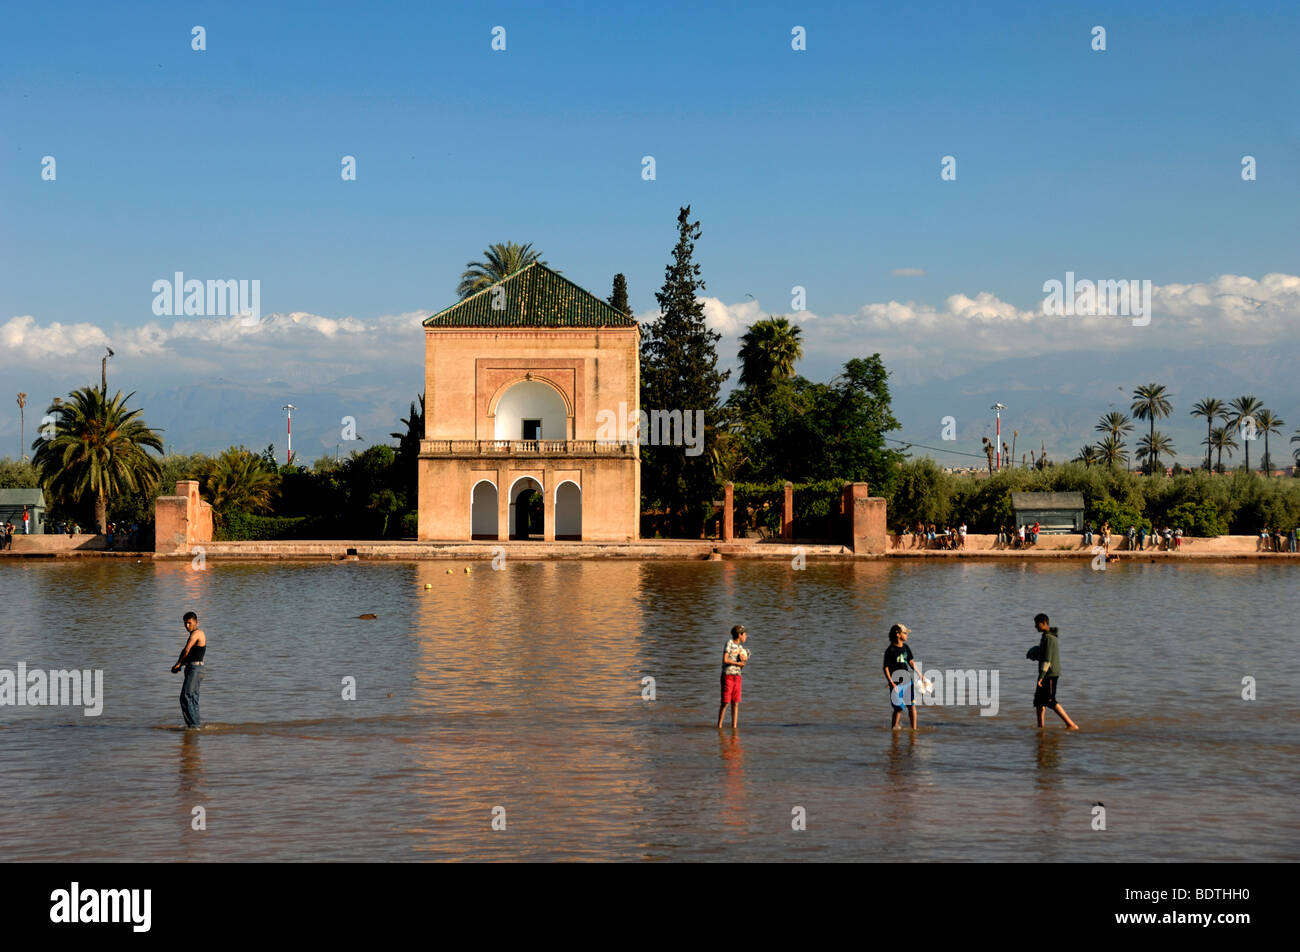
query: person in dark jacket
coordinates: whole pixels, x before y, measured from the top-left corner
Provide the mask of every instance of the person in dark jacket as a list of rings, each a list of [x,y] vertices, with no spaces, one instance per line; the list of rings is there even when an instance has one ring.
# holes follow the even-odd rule
[[[1041,613],[1035,616],[1035,626],[1041,635],[1036,660],[1038,667],[1038,678],[1034,701],[1038,728],[1045,727],[1045,710],[1051,708],[1064,722],[1068,730],[1077,730],[1078,726],[1068,715],[1065,709],[1057,702],[1056,693],[1061,670],[1058,628],[1051,627],[1048,615]]]

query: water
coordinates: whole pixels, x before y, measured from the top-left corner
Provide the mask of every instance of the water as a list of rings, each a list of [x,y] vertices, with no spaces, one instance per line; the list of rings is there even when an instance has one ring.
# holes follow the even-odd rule
[[[91,561],[0,564],[0,668],[103,668],[105,699],[99,718],[68,707],[0,707],[0,856],[21,860],[802,860],[1297,860],[1300,824],[1292,799],[1300,770],[1298,590],[1292,566],[1119,564],[1097,573],[1082,564],[832,562],[793,572],[787,562],[519,562],[496,573],[483,563],[348,563],[158,563]],[[926,668],[990,669],[999,672],[998,714],[981,717],[978,706],[919,707],[920,732],[892,732],[881,661],[892,621],[911,627],[910,645]],[[1061,629],[1063,670],[1058,697],[1083,730],[1034,729],[1032,615],[1044,610]],[[180,615],[193,608],[210,638],[199,733],[178,731],[180,676],[167,673],[185,639]],[[716,730],[719,662],[729,626],[740,621],[751,633],[739,732]],[[1245,676],[1257,678],[1258,701],[1241,699]],[[1106,831],[1092,830],[1095,803],[1105,807]],[[345,677],[356,678],[356,701],[342,700]],[[202,806],[207,830],[191,830],[193,808]],[[643,677],[654,677],[655,701],[643,701]],[[499,806],[506,829],[491,828]],[[807,829],[792,830],[801,807]]]

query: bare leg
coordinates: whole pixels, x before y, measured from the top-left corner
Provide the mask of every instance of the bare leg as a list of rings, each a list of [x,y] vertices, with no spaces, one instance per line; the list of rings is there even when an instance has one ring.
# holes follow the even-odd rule
[[[915,705],[908,708],[911,730],[917,730],[917,715]]]
[[[738,724],[739,702],[732,702],[732,718],[731,725],[733,729],[737,728]]]
[[[724,713],[726,708],[726,704],[724,703],[720,705],[718,714],[717,725],[718,728],[721,729],[723,725],[723,721]]]
[[[1037,727],[1041,729],[1045,726],[1045,709],[1037,706],[1036,711]]]
[[[1062,719],[1065,723],[1068,730],[1079,730],[1078,725],[1070,719],[1064,708],[1058,704],[1054,710]],[[1040,726],[1042,726],[1042,711],[1040,708]]]
[[[901,711],[895,710],[892,715],[892,719],[891,728],[894,730],[898,730],[900,726]]]

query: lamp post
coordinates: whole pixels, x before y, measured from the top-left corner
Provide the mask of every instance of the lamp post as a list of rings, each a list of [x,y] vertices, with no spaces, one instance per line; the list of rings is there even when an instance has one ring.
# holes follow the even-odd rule
[[[287,414],[287,428],[288,444],[286,465],[292,465],[292,448],[291,419],[292,411],[298,408],[291,404],[285,404],[282,408]]]
[[[114,356],[114,351],[110,348],[106,348],[106,354],[101,361],[101,392],[106,400],[107,389],[106,378],[106,364],[108,359]]]
[[[25,405],[27,398],[27,392],[19,392],[17,395],[17,401],[20,411],[20,461],[27,460],[25,438]]]
[[[997,467],[1000,471],[1002,467],[1003,454],[1002,447],[1002,442],[1000,438],[1000,412],[1008,407],[999,402],[993,405],[991,409],[995,410],[997,417],[996,431],[997,435],[996,447],[998,456],[997,463]]]

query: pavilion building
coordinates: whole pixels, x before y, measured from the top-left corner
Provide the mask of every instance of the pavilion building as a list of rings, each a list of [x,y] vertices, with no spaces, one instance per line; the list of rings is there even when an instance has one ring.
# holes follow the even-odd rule
[[[622,541],[638,538],[640,503],[640,461],[635,422],[639,404],[639,328],[636,320],[537,262],[425,319],[426,374],[425,435],[419,450],[419,540],[521,539]],[[620,416],[633,425],[608,426]]]

